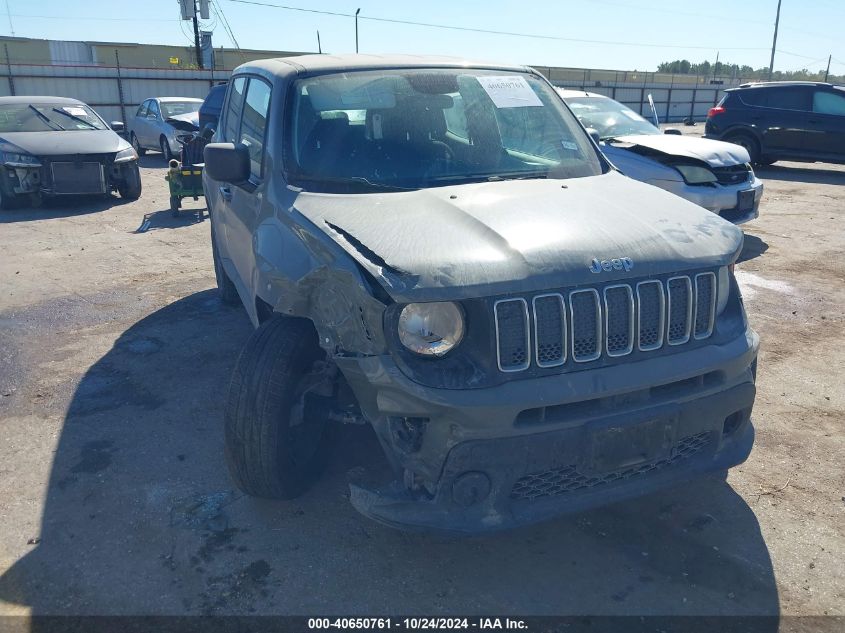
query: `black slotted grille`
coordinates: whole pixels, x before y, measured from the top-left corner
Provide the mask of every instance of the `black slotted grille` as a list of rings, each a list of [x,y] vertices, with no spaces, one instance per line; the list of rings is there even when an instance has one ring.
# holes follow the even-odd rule
[[[502,371],[516,371],[527,368],[529,364],[528,323],[526,302],[522,299],[513,299],[497,302],[495,308],[497,337],[498,341],[498,358],[499,366]]]
[[[557,294],[534,297],[533,304],[535,325],[536,357],[537,364],[542,367],[548,367],[562,364],[566,357],[566,324],[564,304],[562,296]]]
[[[712,333],[715,302],[715,275],[712,273],[704,273],[695,276],[695,290],[696,294],[695,307],[694,334],[695,338],[703,338]]]
[[[638,326],[639,350],[650,350],[659,348],[662,344],[664,323],[664,309],[663,288],[660,281],[651,281],[638,284]]]
[[[632,351],[633,309],[633,300],[630,287],[626,285],[609,287],[605,289],[606,331],[606,349],[609,356],[618,356],[626,354]]]
[[[665,343],[675,345],[708,338],[714,332],[717,277],[712,271],[693,275],[679,275],[665,279],[649,279],[635,283],[616,284],[536,295],[530,299],[513,298],[496,301],[494,305],[499,367],[503,371],[521,371],[533,366],[543,368],[559,366],[572,362],[583,363],[630,354],[636,349],[640,352],[649,352],[661,349]],[[529,306],[534,318],[528,318]]]
[[[571,292],[570,298],[572,325],[572,344],[573,358],[577,361],[588,361],[597,358],[600,354],[599,342],[600,334],[600,309],[597,292],[593,290]]]
[[[689,339],[690,289],[690,281],[688,277],[676,277],[668,280],[669,307],[667,339],[670,345],[685,343]]]

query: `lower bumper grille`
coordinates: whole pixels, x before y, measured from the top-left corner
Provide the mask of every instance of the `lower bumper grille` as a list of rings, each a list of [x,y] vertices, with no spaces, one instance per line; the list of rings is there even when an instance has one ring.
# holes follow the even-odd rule
[[[85,161],[81,162],[51,162],[52,189],[55,194],[97,194],[106,192],[104,168],[102,162]]]
[[[510,497],[516,500],[532,500],[536,498],[558,496],[598,487],[633,478],[676,465],[698,454],[710,444],[712,435],[708,430],[682,439],[671,456],[649,463],[597,475],[581,474],[575,464],[521,477],[513,486]]]

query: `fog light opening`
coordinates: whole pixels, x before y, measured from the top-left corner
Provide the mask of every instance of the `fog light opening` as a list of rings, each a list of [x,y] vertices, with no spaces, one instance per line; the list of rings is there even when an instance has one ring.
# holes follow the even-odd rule
[[[394,443],[398,449],[405,453],[414,453],[419,451],[422,445],[425,430],[430,418],[418,417],[389,417],[389,426]]]
[[[489,477],[485,474],[481,472],[467,472],[455,479],[452,488],[452,493],[453,499],[456,504],[466,508],[481,502],[487,498],[491,489],[491,483]]]
[[[739,410],[726,417],[723,426],[722,438],[728,437],[734,434],[736,431],[742,424],[746,418],[746,410]]]

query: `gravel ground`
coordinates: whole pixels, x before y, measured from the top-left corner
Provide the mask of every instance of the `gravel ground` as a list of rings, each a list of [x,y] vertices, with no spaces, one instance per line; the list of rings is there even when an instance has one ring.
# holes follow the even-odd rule
[[[845,475],[842,468],[845,348],[844,167],[784,163],[760,170],[766,188],[760,218],[746,226],[746,243],[738,273],[752,323],[762,338],[755,422],[758,438],[750,460],[730,473],[728,484],[711,481],[512,532],[466,539],[394,531],[359,516],[347,501],[347,472],[382,459],[369,428],[345,428],[331,471],[312,491],[294,502],[266,502],[244,497],[234,490],[223,465],[221,411],[232,365],[251,328],[242,310],[223,307],[214,294],[207,218],[199,220],[200,200],[178,219],[170,218],[163,160],[154,154],[143,158],[144,197],[133,204],[114,198],[0,213],[0,614],[371,614],[375,613],[654,614],[845,614]]]

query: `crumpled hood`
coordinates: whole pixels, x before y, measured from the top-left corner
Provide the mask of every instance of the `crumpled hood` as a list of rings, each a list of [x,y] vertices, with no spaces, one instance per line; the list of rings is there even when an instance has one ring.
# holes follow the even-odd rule
[[[397,301],[454,299],[539,290],[619,279],[638,278],[661,273],[728,264],[734,260],[742,245],[742,232],[718,216],[664,191],[612,172],[603,176],[566,180],[534,180],[479,183],[407,192],[348,195],[301,192],[293,206],[372,274]],[[625,257],[632,259],[633,269],[590,272],[591,261]]]
[[[723,167],[746,163],[750,161],[749,153],[743,148],[735,144],[704,138],[664,134],[656,135],[631,135],[618,137],[614,139],[623,143],[645,147],[668,155],[681,156],[701,160],[713,167]]]
[[[10,143],[35,156],[49,156],[73,154],[98,154],[115,153],[130,146],[128,142],[120,137],[113,130],[70,130],[72,131],[40,132],[20,132],[4,133],[0,136],[0,140]]]
[[[167,118],[166,121],[178,129],[186,131],[191,131],[191,127],[195,129],[199,129],[199,111],[171,116]]]

